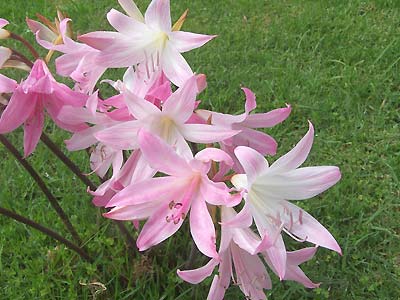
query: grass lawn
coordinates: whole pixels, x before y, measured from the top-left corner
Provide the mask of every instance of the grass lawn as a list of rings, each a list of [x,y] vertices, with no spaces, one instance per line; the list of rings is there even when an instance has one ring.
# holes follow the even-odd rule
[[[269,131],[279,143],[278,156],[287,152],[308,131],[307,119],[315,125],[316,137],[307,165],[338,165],[341,169],[343,178],[337,185],[318,197],[297,204],[303,207],[329,229],[342,247],[343,257],[321,248],[310,263],[305,264],[303,270],[313,281],[322,283],[319,289],[309,290],[293,282],[281,282],[273,276],[273,289],[267,292],[269,299],[400,299],[400,194],[399,190],[400,160],[400,2],[395,0],[358,1],[240,0],[200,1],[176,0],[171,3],[174,21],[187,7],[191,10],[183,30],[219,35],[219,37],[202,48],[185,55],[194,71],[207,74],[208,87],[201,96],[203,107],[227,113],[241,112],[244,101],[240,86],[249,87],[257,94],[259,112],[292,104],[293,112],[287,121]],[[211,280],[207,280],[198,286],[186,284],[176,276],[176,269],[183,267],[190,250],[190,238],[187,224],[172,238],[144,254],[126,251],[123,238],[109,220],[104,219],[92,203],[86,189],[41,143],[29,160],[43,176],[77,228],[102,270],[97,270],[94,264],[83,262],[72,252],[53,240],[30,228],[0,216],[0,299],[206,299]],[[52,19],[57,6],[73,19],[74,29],[81,33],[102,29],[111,30],[104,16],[111,7],[120,8],[115,0],[37,0],[33,1],[15,0],[2,3],[0,16],[10,21],[9,29],[33,40],[24,23],[26,15],[34,19],[36,11]],[[41,192],[33,181],[4,148],[0,146],[0,201],[1,205],[42,223],[70,238]],[[45,131],[60,145],[69,136],[48,123]],[[88,160],[84,152],[67,154],[88,173]],[[237,286],[227,291],[226,299],[244,299]],[[22,149],[22,129],[8,135]],[[140,0],[137,4],[144,10],[149,1]],[[200,257],[195,265],[200,266],[205,262]],[[108,72],[111,78],[122,72]],[[101,285],[105,285],[107,291],[101,292]],[[120,281],[119,276],[126,277],[126,282]]]

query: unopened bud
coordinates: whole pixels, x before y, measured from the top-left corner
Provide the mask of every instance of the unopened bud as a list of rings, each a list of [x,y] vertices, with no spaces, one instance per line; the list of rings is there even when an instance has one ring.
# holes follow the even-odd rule
[[[10,33],[9,31],[4,29],[0,29],[0,39],[5,39],[9,38],[11,34]]]

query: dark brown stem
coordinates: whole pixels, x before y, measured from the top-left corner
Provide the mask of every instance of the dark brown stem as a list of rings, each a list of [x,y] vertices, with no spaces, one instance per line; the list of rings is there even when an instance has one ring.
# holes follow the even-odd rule
[[[89,178],[84,175],[76,164],[68,158],[54,142],[44,133],[42,133],[41,140],[68,168],[86,185],[90,187],[90,189],[94,191],[97,187]],[[136,244],[134,239],[126,228],[124,224],[118,221],[113,221],[116,223],[119,230],[124,237],[127,243],[129,248],[136,249]],[[106,179],[98,177],[103,183]]]
[[[27,161],[23,158],[19,152],[5,136],[0,135],[0,141],[27,171],[35,181],[46,196],[52,206],[63,222],[67,229],[71,234],[74,240],[80,245],[83,243],[79,236],[69,219],[59,204],[57,200],[47,187],[45,183],[39,175]]]
[[[124,237],[127,243],[129,249],[134,250],[136,249],[136,245],[135,241],[125,226],[123,222],[115,220],[114,220],[121,233]]]
[[[23,37],[12,32],[10,32],[10,38],[14,39],[21,42],[26,46],[33,56],[35,60],[39,58],[41,56],[38,53],[30,43],[24,38]]]
[[[32,68],[34,64],[29,60],[26,56],[14,49],[11,49],[13,53],[17,58],[28,66]]]
[[[97,186],[86,176],[82,173],[78,166],[68,158],[56,144],[44,133],[43,132],[40,139],[65,165],[86,185],[89,186],[92,191],[96,190]]]
[[[90,262],[93,262],[93,260],[84,250],[55,232],[31,220],[13,212],[4,208],[0,207],[0,214],[4,215],[29,226],[40,231],[48,236],[57,240],[69,248],[74,251],[82,258]]]

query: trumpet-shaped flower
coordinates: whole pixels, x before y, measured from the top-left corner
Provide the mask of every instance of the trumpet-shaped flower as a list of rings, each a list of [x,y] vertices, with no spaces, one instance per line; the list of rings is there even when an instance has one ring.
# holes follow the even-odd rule
[[[231,278],[237,277],[235,281],[247,299],[256,300],[266,299],[263,289],[270,289],[272,286],[271,281],[262,261],[257,253],[248,253],[253,251],[254,247],[261,248],[263,244],[267,245],[264,241],[260,241],[252,231],[248,228],[234,228],[222,225],[221,232],[221,242],[219,250],[219,259],[212,258],[205,266],[197,269],[184,271],[178,270],[178,275],[184,280],[190,283],[196,284],[202,281],[213,273],[214,268],[218,265],[219,274],[215,275],[208,295],[207,300],[222,300],[226,291],[230,284]],[[287,253],[288,258],[286,266],[286,275],[284,280],[294,280],[309,288],[318,287],[303,272],[299,267],[300,264],[311,259],[315,253],[317,248],[313,247]],[[232,208],[226,207],[221,207],[221,216],[222,224],[227,223],[238,215]],[[272,266],[272,270],[276,273],[271,262],[268,253],[264,252],[263,255],[267,263]]]
[[[126,67],[138,64],[144,64],[147,70],[161,69],[168,78],[177,86],[183,85],[193,74],[192,70],[184,58],[181,53],[200,47],[216,36],[211,36],[180,31],[173,31],[171,21],[169,0],[152,0],[143,18],[141,14],[134,3],[126,0],[119,1],[128,16],[114,9],[107,14],[108,22],[119,32],[93,32],[80,36],[79,39],[88,45],[101,51],[98,61],[104,66],[109,67]]]
[[[276,109],[266,113],[262,113],[250,114],[256,107],[255,95],[252,91],[246,88],[241,88],[246,95],[245,112],[239,115],[232,115],[204,110],[198,110],[195,112],[205,120],[210,120],[212,124],[235,130],[240,130],[241,132],[233,137],[221,142],[221,146],[226,152],[230,153],[234,158],[233,151],[236,146],[247,146],[252,148],[264,155],[268,154],[273,155],[276,153],[277,145],[276,141],[270,136],[267,134],[253,129],[260,128],[270,128],[284,121],[289,115],[291,111],[291,107],[288,104],[286,108]],[[237,169],[241,170],[240,165]]]
[[[137,133],[139,129],[144,128],[164,139],[167,143],[176,147],[179,153],[188,157],[191,155],[191,151],[185,139],[196,143],[210,143],[220,141],[239,133],[239,131],[222,128],[218,126],[203,124],[188,124],[196,105],[196,96],[199,90],[198,81],[203,85],[203,76],[199,75],[192,77],[180,88],[175,92],[164,102],[161,110],[156,106],[148,101],[135,95],[127,90],[124,93],[125,100],[129,110],[135,120],[122,123],[99,132],[95,135],[98,140],[113,147],[126,150],[137,148]]]
[[[237,205],[237,197],[231,195],[225,184],[212,182],[207,175],[211,166],[211,160],[219,162],[223,161],[228,164],[232,165],[232,160],[226,153],[221,150],[213,148],[208,148],[197,153],[195,157],[187,160],[177,154],[173,148],[158,137],[142,129],[138,135],[138,141],[143,155],[153,169],[169,175],[170,176],[153,178],[130,185],[114,196],[106,207],[115,207],[109,212],[105,214],[106,217],[119,220],[139,220],[148,219],[139,236],[137,242],[139,250],[145,250],[165,240],[179,229],[190,210],[190,228],[193,239],[201,252],[210,257],[216,257],[215,238],[215,231],[212,219],[207,208],[207,203],[214,205]]]
[[[77,125],[68,125],[57,118],[59,112],[63,105],[80,106],[84,105],[87,96],[73,91],[63,84],[58,83],[52,76],[45,63],[41,60],[37,60],[34,64],[31,72],[26,80],[22,81],[15,90],[9,102],[0,119],[0,133],[7,133],[12,131],[24,123],[24,150],[25,156],[29,156],[35,148],[40,138],[44,121],[44,114],[43,109],[45,108],[51,117],[59,127],[69,130],[79,130],[87,127],[83,124]]]
[[[241,223],[251,224],[253,218],[261,236],[268,235],[273,239],[274,245],[266,250],[271,259],[271,263],[278,273],[281,279],[284,278],[287,260],[285,247],[280,231],[284,231],[294,238],[300,241],[307,241],[315,244],[341,253],[340,247],[330,233],[316,220],[302,209],[287,201],[307,199],[319,194],[335,184],[341,177],[339,169],[333,166],[309,167],[298,168],[306,159],[313,143],[314,128],[310,122],[308,132],[298,144],[289,152],[280,158],[270,166],[261,154],[250,148],[242,146],[236,148],[234,152],[245,170],[245,174],[239,174],[232,177],[232,182],[236,188],[245,190],[245,205],[243,209],[238,215]]]

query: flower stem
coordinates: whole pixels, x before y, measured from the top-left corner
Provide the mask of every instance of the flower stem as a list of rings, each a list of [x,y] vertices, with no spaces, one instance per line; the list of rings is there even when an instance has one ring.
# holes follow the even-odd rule
[[[84,250],[70,241],[66,239],[54,231],[46,227],[42,226],[42,225],[11,211],[4,208],[0,206],[0,214],[4,215],[38,230],[46,235],[55,239],[62,243],[69,248],[74,251],[82,258],[90,262],[94,261]]]
[[[91,190],[96,190],[97,186],[86,176],[82,173],[78,166],[68,158],[56,144],[44,133],[43,132],[40,139],[65,165],[86,185],[89,186]]]
[[[75,229],[71,223],[68,217],[63,210],[55,197],[50,191],[43,180],[30,164],[24,159],[18,151],[6,137],[0,134],[0,141],[25,169],[31,176],[45,195],[56,212],[63,222],[67,229],[71,234],[73,238],[79,245],[83,243]]]
[[[35,60],[39,58],[41,56],[38,53],[31,44],[30,42],[29,42],[24,38],[23,37],[12,32],[10,32],[10,38],[21,42],[26,46],[33,56]]]
[[[84,175],[76,164],[68,158],[56,144],[44,133],[42,133],[41,140],[68,168],[85,184],[90,187],[93,191],[97,189],[97,186],[89,178]],[[128,247],[132,249],[136,249],[136,244],[134,239],[126,228],[124,224],[118,221],[114,221],[122,235],[124,236],[127,243]],[[99,178],[104,183],[104,179],[99,177]]]

